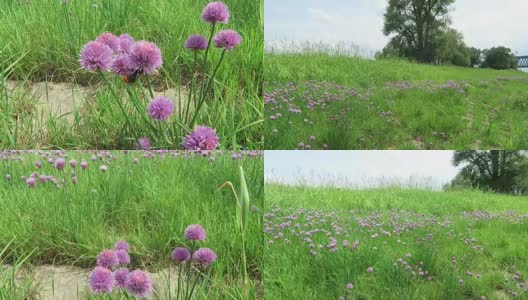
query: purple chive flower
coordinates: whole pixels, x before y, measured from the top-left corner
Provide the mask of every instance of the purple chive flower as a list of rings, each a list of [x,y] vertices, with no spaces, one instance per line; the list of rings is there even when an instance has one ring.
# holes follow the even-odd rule
[[[64,168],[66,163],[65,159],[61,158],[57,158],[54,162],[54,167],[59,170],[65,169]]]
[[[84,160],[82,161],[81,161],[80,165],[83,170],[87,168],[88,166],[87,162]]]
[[[174,105],[171,100],[165,97],[161,96],[152,99],[148,107],[149,115],[150,113],[151,118],[158,121],[162,121],[168,119],[171,115],[174,109]]]
[[[173,261],[177,262],[178,263],[184,263],[190,260],[191,259],[191,255],[189,250],[186,248],[182,247],[178,247],[174,249],[171,256]]]
[[[120,52],[122,53],[129,54],[132,47],[135,42],[134,38],[127,34],[121,34],[119,37],[119,42]]]
[[[98,70],[105,71],[109,70],[112,64],[113,60],[113,53],[112,49],[108,46],[104,44],[97,42],[92,41],[86,44],[83,48],[81,52],[81,56],[80,60],[81,66],[87,70],[92,71],[96,71]]]
[[[75,176],[73,176],[71,180],[72,182],[72,184],[76,185],[78,181],[77,177]]]
[[[104,250],[98,255],[97,260],[97,264],[98,266],[110,269],[110,268],[114,267],[119,264],[119,260],[117,255],[115,251],[111,250]]]
[[[368,273],[372,273],[374,270],[374,268],[372,267],[368,267],[367,271]]]
[[[230,17],[230,13],[228,7],[222,2],[210,2],[204,9],[202,15],[202,19],[206,22],[213,24],[220,23],[224,23],[224,24],[228,22]]]
[[[205,229],[201,226],[197,224],[192,224],[187,227],[184,233],[184,236],[186,240],[195,241],[201,241],[205,240],[206,236],[206,234]]]
[[[137,150],[150,150],[151,144],[150,140],[146,137],[141,137],[143,138],[139,138],[137,144]]]
[[[210,266],[216,259],[216,255],[211,249],[207,248],[199,248],[193,255],[192,260],[193,258],[194,264],[195,263],[200,266],[206,268]]]
[[[117,36],[110,32],[106,32],[97,37],[95,41],[108,46],[109,47],[115,52],[118,52],[120,49],[119,40]]]
[[[186,150],[214,150],[218,145],[219,139],[216,134],[216,130],[206,126],[197,126],[194,131],[185,137],[182,144]]]
[[[346,289],[350,290],[354,288],[352,287],[354,287],[352,283],[348,283],[346,286]]]
[[[69,164],[71,168],[76,168],[77,164],[77,161],[74,159],[73,159],[69,161]]]
[[[127,279],[126,284],[127,289],[130,294],[140,297],[146,297],[151,291],[152,287],[152,283],[150,279],[147,274],[143,271],[139,270],[134,271],[130,272]]]
[[[42,163],[38,160],[36,162],[35,160],[35,165],[39,170],[42,166]]]
[[[121,55],[115,59],[111,67],[112,72],[117,75],[121,76],[125,76],[132,75],[135,71],[131,63],[130,58],[128,55]]]
[[[90,288],[93,293],[111,293],[113,288],[114,282],[114,276],[112,272],[106,268],[97,266],[94,270],[90,275],[89,282]]]
[[[36,184],[36,179],[34,177],[30,177],[26,179],[26,184],[29,186],[27,187],[33,188]]]
[[[185,43],[185,48],[197,51],[203,50],[207,49],[208,45],[206,39],[201,35],[191,35],[187,40]]]
[[[115,251],[119,262],[119,264],[129,264],[130,262],[130,257],[127,251],[125,250],[117,250]]]
[[[153,43],[145,41],[140,41],[135,43],[132,47],[130,51],[130,59],[131,65],[134,69],[139,71],[145,74],[152,74],[163,64],[161,50]]]
[[[114,272],[115,284],[117,287],[125,289],[126,287],[127,277],[128,279],[129,272],[127,269],[123,268],[119,269]]]
[[[127,251],[129,250],[129,246],[127,242],[124,240],[120,240],[116,242],[114,246],[114,250],[122,250]]]
[[[241,43],[242,40],[241,37],[236,31],[228,29],[229,30],[223,30],[217,33],[217,34],[213,39],[214,44],[218,48],[222,48],[228,51],[232,50]]]

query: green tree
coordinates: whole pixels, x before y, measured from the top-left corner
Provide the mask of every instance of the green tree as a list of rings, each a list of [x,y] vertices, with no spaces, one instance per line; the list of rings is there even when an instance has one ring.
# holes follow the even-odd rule
[[[383,31],[386,36],[395,35],[396,39],[402,44],[406,46],[405,51],[400,52],[400,56],[405,56],[421,62],[425,62],[429,63],[434,61],[434,42],[438,34],[444,30],[450,24],[449,11],[449,6],[456,0],[389,0],[388,6],[384,15],[385,19],[384,27]]]
[[[472,67],[479,66],[481,65],[482,61],[482,52],[481,50],[477,48],[472,47],[468,49],[468,50],[470,54],[470,58],[471,64]]]
[[[435,49],[435,60],[437,64],[452,64],[452,65],[468,67],[471,65],[471,61],[469,49],[468,49],[463,40],[463,35],[455,29],[449,28],[448,29],[439,33],[434,43]]]
[[[495,47],[490,49],[484,50],[484,59],[481,67],[487,68],[500,69],[511,69],[516,67],[515,59],[511,49],[501,46],[498,47]]]
[[[480,188],[502,193],[515,193],[517,188],[515,179],[520,173],[519,167],[519,162],[526,158],[523,151],[507,151],[491,150],[487,151],[471,150],[465,150],[461,151],[456,151],[453,157],[453,165],[462,167],[456,179],[459,181],[466,181],[470,182],[472,187]]]

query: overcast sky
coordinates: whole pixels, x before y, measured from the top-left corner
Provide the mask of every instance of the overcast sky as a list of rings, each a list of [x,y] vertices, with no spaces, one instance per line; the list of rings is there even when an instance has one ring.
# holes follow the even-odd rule
[[[341,41],[352,42],[360,47],[366,53],[374,52],[383,48],[389,39],[382,34],[383,22],[383,16],[388,0],[265,0],[265,39],[269,41],[274,40],[322,41],[333,43]],[[457,0],[452,7],[453,27],[462,32],[467,44],[479,48],[488,48],[499,45],[507,46],[520,55],[528,55],[528,40],[527,35],[528,13],[528,0]]]
[[[386,185],[418,186],[438,189],[455,177],[458,171],[451,163],[453,151],[265,151],[265,177],[268,182],[273,181],[291,184],[336,185],[357,188],[376,187]]]

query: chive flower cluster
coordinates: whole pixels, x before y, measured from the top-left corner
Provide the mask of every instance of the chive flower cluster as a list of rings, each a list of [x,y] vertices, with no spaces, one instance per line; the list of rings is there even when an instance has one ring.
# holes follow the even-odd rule
[[[152,291],[152,282],[148,274],[144,271],[138,269],[131,271],[126,267],[131,261],[129,254],[129,246],[126,241],[121,240],[116,242],[113,249],[107,249],[102,251],[97,257],[97,265],[93,271],[89,274],[89,285],[90,289],[93,294],[107,294],[111,293],[115,290],[122,290],[131,295],[141,298],[147,297]]]

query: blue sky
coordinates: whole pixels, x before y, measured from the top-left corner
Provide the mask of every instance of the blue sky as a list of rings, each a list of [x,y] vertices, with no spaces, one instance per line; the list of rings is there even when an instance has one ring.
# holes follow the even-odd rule
[[[305,183],[317,185],[344,185],[361,188],[375,185],[379,183],[423,184],[432,188],[440,188],[444,184],[450,181],[459,172],[451,163],[453,151],[265,151],[265,177],[267,181],[281,182],[290,184]]]
[[[386,6],[387,0],[308,0],[304,1],[294,0],[265,0],[265,37],[266,41],[277,40],[322,41],[333,43],[341,41],[352,42],[357,45],[367,54],[381,49],[386,44],[388,39],[382,34],[383,16]],[[453,27],[462,32],[468,45],[480,48],[488,48],[498,45],[510,47],[513,51],[523,55],[528,55],[528,40],[526,30],[528,6],[528,0],[457,0],[452,7]]]

